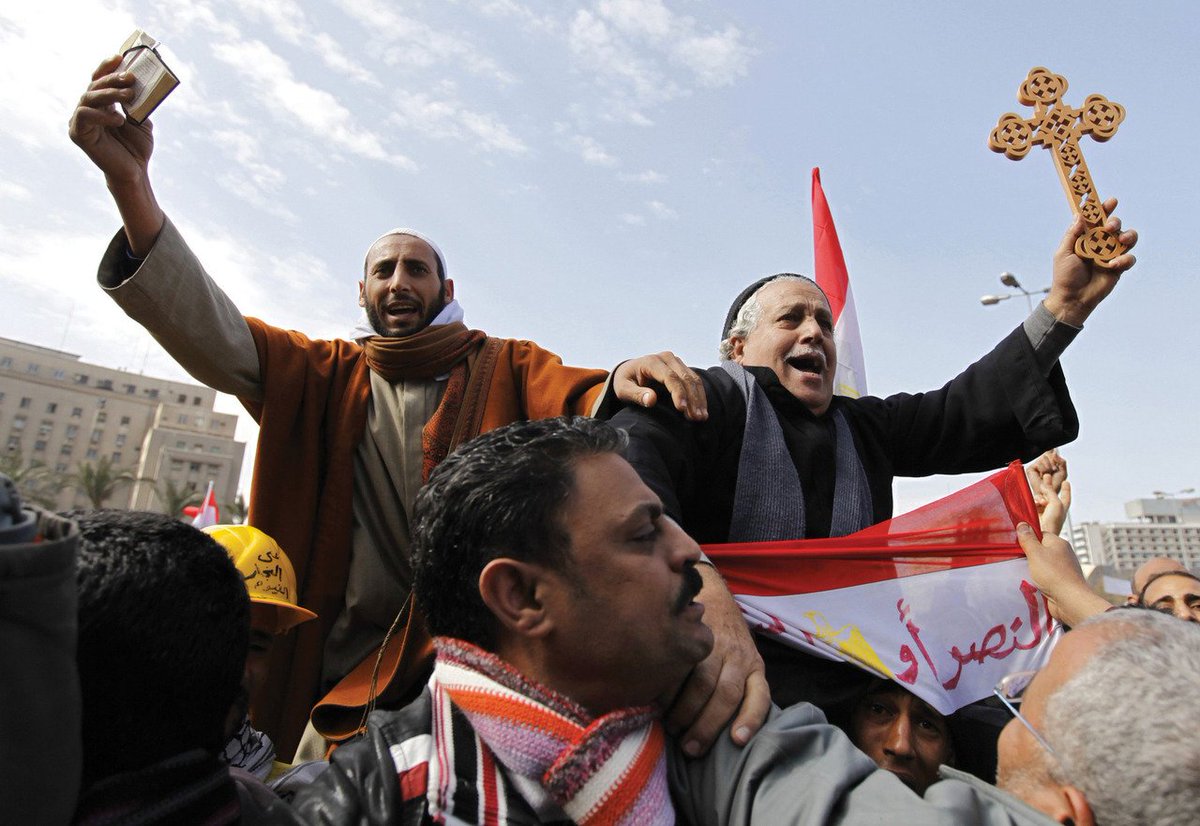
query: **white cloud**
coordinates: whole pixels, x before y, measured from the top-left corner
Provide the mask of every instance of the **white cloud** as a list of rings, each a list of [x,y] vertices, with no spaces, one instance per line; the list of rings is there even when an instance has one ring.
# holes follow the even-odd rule
[[[753,53],[742,41],[742,32],[730,25],[723,32],[687,37],[675,44],[673,51],[674,58],[692,71],[704,86],[722,86],[731,85],[737,77],[744,76]]]
[[[571,138],[571,143],[578,151],[584,162],[590,165],[612,167],[619,165],[619,160],[610,154],[592,137],[583,135],[576,135]]]
[[[624,223],[631,226],[642,226],[647,222],[643,215],[632,213],[623,213],[618,218]]]
[[[20,184],[10,181],[0,180],[0,198],[12,201],[28,201],[31,197],[31,191],[26,187]]]
[[[68,15],[59,3],[5,3],[0,14],[0,91],[0,106],[5,112],[4,139],[29,147],[45,148],[66,152],[75,152],[66,135],[66,123],[100,60],[114,53],[135,25],[133,16],[121,4],[80,0],[72,3]]]
[[[463,141],[473,142],[476,147],[485,151],[495,151],[518,155],[528,152],[528,146],[494,115],[467,110],[458,100],[436,99],[422,92],[397,91],[394,96],[397,104],[396,109],[389,119],[394,123],[435,138],[452,138]]]
[[[338,0],[338,5],[366,29],[371,40],[383,45],[381,58],[385,64],[426,68],[440,63],[463,69],[477,75],[487,77],[501,85],[510,85],[516,78],[489,56],[481,44],[438,31],[426,24],[395,9],[393,5],[379,0]]]
[[[508,18],[518,20],[527,30],[549,34],[557,33],[559,29],[557,22],[551,17],[537,14],[526,6],[513,0],[476,0],[475,6],[483,15],[495,18]]]
[[[666,176],[654,170],[649,169],[638,173],[618,173],[618,179],[625,182],[653,184],[665,183],[667,179]]]
[[[320,27],[308,19],[300,6],[290,0],[236,0],[236,6],[252,18],[264,20],[286,41],[312,52],[328,67],[353,80],[373,86],[381,86],[378,80],[369,70],[347,57],[356,50],[345,47],[326,32],[316,31]]]
[[[673,209],[664,204],[662,201],[652,200],[646,203],[647,208],[658,218],[666,220],[672,220],[678,218],[678,213]]]
[[[599,14],[626,33],[643,35],[653,38],[662,38],[669,35],[674,21],[674,16],[660,0],[603,0],[598,5]]]
[[[266,107],[304,127],[316,137],[361,157],[388,163],[403,170],[413,170],[417,165],[406,156],[387,150],[381,136],[357,124],[353,115],[330,93],[296,80],[288,63],[260,40],[220,42],[212,45],[213,55],[240,73],[249,81],[248,88]]]
[[[568,28],[568,46],[583,68],[594,75],[597,83],[609,93],[600,107],[601,116],[645,126],[650,122],[645,110],[691,93],[691,83],[706,87],[727,86],[744,74],[755,51],[746,44],[743,32],[731,24],[720,30],[704,27],[692,17],[673,13],[662,0],[601,0],[593,11],[578,9]],[[689,76],[681,76],[673,67],[683,67]]]

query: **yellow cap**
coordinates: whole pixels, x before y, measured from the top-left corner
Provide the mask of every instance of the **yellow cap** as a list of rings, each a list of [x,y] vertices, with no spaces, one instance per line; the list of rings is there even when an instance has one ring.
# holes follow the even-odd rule
[[[252,604],[252,626],[277,634],[316,617],[315,613],[299,606],[297,602],[295,573],[289,559],[274,539],[255,527],[247,525],[214,525],[202,529],[224,547],[244,579]]]

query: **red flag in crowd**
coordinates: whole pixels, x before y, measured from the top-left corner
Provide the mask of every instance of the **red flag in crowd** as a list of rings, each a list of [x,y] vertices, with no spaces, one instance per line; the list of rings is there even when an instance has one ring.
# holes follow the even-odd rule
[[[812,170],[812,201],[814,248],[815,280],[829,298],[834,320],[834,337],[837,349],[838,361],[834,387],[837,394],[857,398],[867,393],[865,366],[855,307],[847,270],[832,216],[821,184],[819,167]]]

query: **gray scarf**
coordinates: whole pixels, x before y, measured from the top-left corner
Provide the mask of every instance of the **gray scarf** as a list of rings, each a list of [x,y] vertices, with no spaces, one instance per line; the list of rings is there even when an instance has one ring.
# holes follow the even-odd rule
[[[731,377],[746,401],[746,418],[728,542],[766,541],[804,538],[806,525],[804,494],[797,471],[786,445],[782,430],[772,405],[751,374],[735,361],[722,361],[721,366]],[[833,412],[836,448],[834,497],[830,536],[843,536],[869,526],[873,521],[872,499],[865,471],[859,458],[849,426],[841,410]]]

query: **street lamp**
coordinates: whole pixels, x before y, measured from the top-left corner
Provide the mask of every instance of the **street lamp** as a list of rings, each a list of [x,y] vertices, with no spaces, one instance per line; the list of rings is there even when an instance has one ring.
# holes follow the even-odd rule
[[[1050,291],[1050,286],[1029,292],[1024,288],[1014,274],[1006,271],[1000,274],[1000,281],[1005,286],[1016,290],[1026,298],[1030,314],[1033,310],[1032,296],[1046,294]],[[985,295],[980,298],[981,305],[989,306],[1014,297],[1014,293],[999,295]]]

